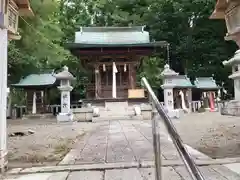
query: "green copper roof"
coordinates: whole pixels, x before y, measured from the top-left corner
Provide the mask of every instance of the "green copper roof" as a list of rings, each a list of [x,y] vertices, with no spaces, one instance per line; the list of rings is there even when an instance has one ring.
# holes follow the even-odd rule
[[[66,44],[66,48],[70,49],[87,48],[117,48],[121,47],[125,48],[124,47],[128,48],[141,47],[163,47],[167,45],[168,43],[165,41],[160,41],[156,42],[144,43],[139,44],[141,43],[135,44],[90,44],[74,43],[68,43]]]
[[[81,27],[79,32],[75,32],[75,43],[86,44],[128,44],[149,43],[150,41],[149,34],[147,31],[143,31],[145,26],[138,26],[134,27]]]
[[[154,42],[150,42],[149,32],[148,32],[144,30],[145,26],[134,26],[132,27],[81,27],[79,31],[75,33],[75,39],[73,43],[68,43],[66,44],[66,48],[70,49],[87,48],[114,48],[125,47],[129,48],[138,47],[163,47],[169,44],[165,41]]]
[[[219,87],[216,83],[214,79],[211,77],[198,77],[200,78],[196,78],[196,81],[195,79],[194,83],[196,87],[196,88],[203,89],[218,89]]]
[[[191,82],[189,78],[185,75],[179,75],[173,78],[172,79],[172,84],[174,84],[174,87],[179,88],[190,88],[195,86],[191,83]]]
[[[11,86],[18,87],[28,87],[33,86],[37,87],[42,86],[47,86],[52,85],[56,82],[56,78],[52,75],[54,74],[31,74],[20,80],[20,82],[16,84],[14,84]]]

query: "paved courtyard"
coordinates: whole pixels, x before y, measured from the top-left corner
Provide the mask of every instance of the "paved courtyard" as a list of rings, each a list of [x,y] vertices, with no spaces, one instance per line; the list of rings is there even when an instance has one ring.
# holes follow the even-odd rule
[[[97,122],[97,128],[89,132],[80,140],[76,143],[74,147],[59,164],[58,166],[40,167],[21,169],[13,169],[7,179],[27,180],[29,179],[40,180],[96,180],[127,180],[132,179],[149,180],[154,179],[154,171],[151,123],[150,121],[139,121],[121,120],[119,121],[107,121]],[[162,169],[163,175],[163,179],[170,180],[186,180],[191,179],[183,165],[178,154],[164,129],[161,128],[161,142],[163,165]],[[235,162],[231,160],[225,162],[221,161],[218,162],[213,160],[207,156],[192,149],[188,148],[189,151],[196,161],[206,179],[226,180],[228,179],[235,180],[240,179],[240,176],[226,167]],[[223,164],[228,164],[225,166],[221,165]]]
[[[153,153],[152,136],[151,121],[123,121],[112,121],[102,122],[98,127],[98,128],[90,133],[77,143],[75,148],[70,152],[69,156],[64,159],[60,164],[88,164],[105,163],[128,162],[153,161],[154,156]],[[165,131],[161,129],[161,138],[162,158],[168,160],[179,160],[180,158],[174,146],[168,137]],[[205,159],[209,157],[197,152],[191,154],[196,158],[201,159]]]

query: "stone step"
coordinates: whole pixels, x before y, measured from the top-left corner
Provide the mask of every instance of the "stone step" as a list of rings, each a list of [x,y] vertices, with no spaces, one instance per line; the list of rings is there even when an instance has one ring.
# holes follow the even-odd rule
[[[93,121],[101,121],[116,120],[142,120],[142,117],[140,116],[133,116],[129,115],[126,115],[122,116],[110,116],[100,117],[102,116],[94,118]]]
[[[100,117],[104,117],[115,116],[127,116],[131,115],[131,116],[135,115],[135,112],[133,111],[116,111],[118,112],[114,111],[116,112],[112,111],[100,111]]]

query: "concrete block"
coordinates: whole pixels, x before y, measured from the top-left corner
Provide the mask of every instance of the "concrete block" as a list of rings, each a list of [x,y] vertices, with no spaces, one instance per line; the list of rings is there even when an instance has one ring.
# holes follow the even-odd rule
[[[87,107],[83,108],[79,108],[73,109],[73,111],[75,118],[74,116],[74,121],[83,122],[92,122],[93,115],[94,111],[92,107]]]
[[[60,122],[72,122],[73,120],[73,114],[69,113],[59,113],[57,116],[57,121]]]
[[[152,111],[142,111],[142,119],[145,120],[151,120],[152,116]]]

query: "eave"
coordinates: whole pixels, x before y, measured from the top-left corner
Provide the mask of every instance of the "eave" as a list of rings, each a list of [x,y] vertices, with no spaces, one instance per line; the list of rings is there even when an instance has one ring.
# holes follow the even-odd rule
[[[67,43],[65,46],[66,48],[71,50],[78,49],[98,48],[139,48],[148,48],[161,47],[165,47],[169,44],[165,41],[159,41],[157,42],[144,43],[128,44],[93,44],[71,43]]]
[[[225,11],[227,8],[228,4],[227,0],[218,0],[215,6],[215,7],[214,11],[210,17],[210,19],[224,19],[225,17]]]
[[[16,4],[18,5],[19,11],[19,15],[22,16],[34,16],[34,14],[31,8],[29,0],[15,0]]]
[[[235,4],[233,3],[238,4],[239,2],[239,0],[217,0],[217,3],[216,3],[214,11],[210,17],[210,19],[225,19],[225,17],[226,11],[230,4]]]

